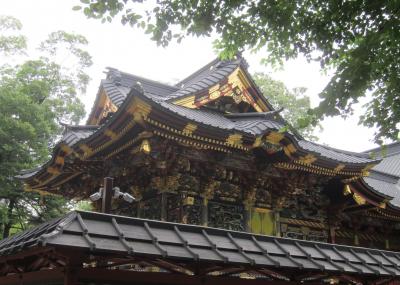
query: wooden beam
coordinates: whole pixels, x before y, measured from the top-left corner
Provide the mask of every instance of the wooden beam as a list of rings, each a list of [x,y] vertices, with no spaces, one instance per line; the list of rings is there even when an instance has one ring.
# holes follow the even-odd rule
[[[49,270],[43,270],[39,271],[16,274],[0,277],[0,285],[16,285],[36,283],[40,284],[57,283],[61,284],[64,279],[64,272],[60,269],[53,269]]]
[[[24,258],[37,255],[50,252],[54,252],[54,248],[52,247],[35,247],[31,249],[26,249],[22,252],[13,254],[12,255],[2,256],[0,258],[0,263],[4,262],[8,262],[10,261],[24,259]]]
[[[100,282],[98,283],[112,282],[120,284],[127,283],[132,283],[132,280],[135,280],[135,283],[158,284],[164,284],[185,285],[189,284],[194,285],[211,285],[215,284],[222,285],[298,285],[298,282],[271,280],[271,281],[263,279],[245,279],[232,277],[212,276],[191,276],[180,274],[167,273],[149,272],[139,272],[123,270],[113,270],[90,268],[80,269],[77,273],[78,281],[85,282]]]

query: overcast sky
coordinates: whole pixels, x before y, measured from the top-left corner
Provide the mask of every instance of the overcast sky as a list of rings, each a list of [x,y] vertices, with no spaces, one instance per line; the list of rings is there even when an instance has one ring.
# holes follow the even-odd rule
[[[14,16],[22,21],[24,27],[23,31],[29,40],[29,44],[33,46],[42,40],[52,31],[60,30],[79,33],[85,36],[89,41],[88,51],[92,55],[94,64],[89,73],[92,79],[87,93],[83,99],[88,113],[91,109],[100,81],[104,76],[103,72],[107,66],[114,67],[124,71],[148,78],[164,82],[171,83],[178,81],[206,64],[216,57],[212,47],[212,38],[188,38],[180,44],[172,44],[166,48],[159,47],[146,36],[142,31],[123,26],[117,21],[111,24],[102,24],[96,20],[89,20],[80,12],[72,11],[72,7],[80,3],[79,1],[57,0],[0,0],[1,7],[0,14]],[[290,88],[299,87],[306,87],[314,107],[319,101],[318,94],[330,79],[326,76],[321,75],[318,63],[308,63],[304,60],[300,59],[286,63],[283,71],[275,71],[259,64],[263,54],[251,54],[247,52],[243,54],[250,65],[250,72],[264,72],[270,74],[273,78],[281,80]],[[337,117],[328,119],[323,122],[324,131],[316,134],[320,138],[319,143],[324,143],[337,148],[359,152],[374,147],[372,142],[373,130],[357,125],[358,119],[356,115],[346,120]],[[361,108],[358,113],[362,112]]]

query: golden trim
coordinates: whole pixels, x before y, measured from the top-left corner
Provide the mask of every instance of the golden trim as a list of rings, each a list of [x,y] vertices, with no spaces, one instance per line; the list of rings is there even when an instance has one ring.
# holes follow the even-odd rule
[[[65,144],[62,144],[60,147],[61,151],[63,151],[64,152],[66,156],[74,152],[74,150],[69,146]]]
[[[346,196],[353,194],[352,193],[350,186],[347,184],[345,186],[344,184],[343,194]]]
[[[156,130],[155,129],[154,134],[168,139],[174,140],[180,143],[195,147],[203,149],[209,149],[223,152],[227,153],[231,153],[231,151],[223,147],[214,146],[200,143],[191,141],[186,139],[173,136]]]
[[[339,163],[334,169],[334,171],[338,172],[343,170],[346,166],[345,164],[341,163]]]
[[[205,142],[227,146],[232,147],[246,151],[250,150],[246,147],[242,145],[237,144],[235,145],[230,144],[226,141],[222,141],[215,139],[213,139],[196,135],[184,133],[183,131],[174,128],[163,124],[148,117],[145,121],[155,126],[168,131],[182,136],[189,137],[195,140],[200,140]],[[182,138],[177,137],[179,138],[173,138],[177,141],[181,140],[185,140]],[[172,138],[175,136],[169,134],[167,138]],[[193,143],[195,144],[199,144],[200,146],[200,143]]]
[[[146,119],[150,113],[152,109],[152,106],[143,100],[136,97],[133,99],[133,103],[127,110],[127,112],[133,116],[135,121],[139,122],[143,119]]]
[[[83,144],[78,147],[84,152],[84,156],[85,158],[92,155],[93,153],[93,149],[88,146],[89,145]]]
[[[365,205],[366,203],[365,197],[364,199],[361,195],[360,195],[357,193],[353,193],[353,198],[358,205]]]
[[[317,158],[315,156],[311,154],[307,154],[306,156],[303,156],[298,159],[297,162],[304,164],[311,164],[317,160]]]
[[[256,138],[253,144],[253,147],[258,147],[262,145],[262,137],[256,137]]]
[[[226,139],[226,143],[230,145],[238,146],[242,146],[242,135],[240,134],[232,134]]]
[[[140,147],[140,151],[144,152],[145,154],[149,154],[151,151],[151,147],[150,142],[146,139],[144,140],[143,140]]]
[[[48,173],[54,175],[60,174],[60,170],[58,168],[52,167],[48,167],[47,170]]]
[[[266,136],[266,140],[270,143],[275,144],[279,144],[280,142],[284,137],[284,133],[276,132],[271,132]]]
[[[290,157],[291,157],[291,155],[295,153],[297,150],[293,144],[292,143],[288,145],[283,147],[283,149],[286,155]]]
[[[64,165],[64,161],[65,161],[64,157],[60,156],[57,156],[55,160],[55,164],[60,165]]]
[[[185,127],[182,132],[188,135],[192,135],[194,131],[195,132],[197,128],[197,125],[192,123],[188,123]]]
[[[327,229],[327,227],[324,223],[311,221],[297,219],[289,218],[285,218],[281,217],[280,219],[280,223],[282,223],[294,225],[307,226],[312,228]]]
[[[195,100],[195,96],[193,95],[191,96],[179,99],[173,102],[176,105],[183,106],[189,108],[196,108],[195,103],[194,105]]]
[[[117,136],[117,134],[111,130],[110,129],[106,129],[104,132],[104,136],[105,135],[112,139],[113,141]]]
[[[275,167],[290,170],[300,170],[309,172],[317,174],[320,174],[330,176],[346,175],[347,176],[357,176],[357,180],[360,176],[362,174],[358,172],[342,171],[336,172],[331,169],[326,168],[314,165],[310,165],[302,164],[300,162],[290,163],[283,162],[275,163],[274,165]],[[341,180],[344,181],[346,180]]]

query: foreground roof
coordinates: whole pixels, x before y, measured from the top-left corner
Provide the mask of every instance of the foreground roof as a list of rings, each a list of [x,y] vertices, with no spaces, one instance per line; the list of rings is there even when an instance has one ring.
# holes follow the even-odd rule
[[[274,268],[299,269],[307,271],[326,272],[337,272],[358,275],[385,276],[400,276],[400,270],[397,266],[400,262],[400,254],[395,252],[306,241],[265,236],[219,229],[133,218],[90,212],[74,211],[61,218],[56,219],[32,229],[0,241],[0,255],[11,256],[19,252],[38,247],[48,246],[72,249],[90,253],[100,253],[145,256],[149,256],[163,260],[210,262],[217,264],[237,264],[251,266],[255,268],[259,266]]]

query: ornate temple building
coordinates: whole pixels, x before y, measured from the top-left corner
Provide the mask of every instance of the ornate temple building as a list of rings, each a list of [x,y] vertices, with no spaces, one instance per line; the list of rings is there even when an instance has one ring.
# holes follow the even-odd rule
[[[113,200],[111,213],[133,217],[196,225],[281,237],[400,251],[400,197],[399,193],[400,159],[400,144],[392,144],[385,151],[378,149],[363,153],[355,153],[332,148],[306,140],[268,102],[268,94],[262,94],[249,74],[247,62],[240,56],[228,61],[216,59],[175,85],[164,84],[109,68],[105,79],[101,81],[100,87],[86,125],[66,127],[63,137],[53,150],[52,157],[45,165],[21,175],[28,191],[59,195],[78,200],[85,199],[103,187],[104,177],[112,177],[114,185],[135,197],[136,201],[130,204],[120,200]],[[99,210],[100,202],[94,204]]]

